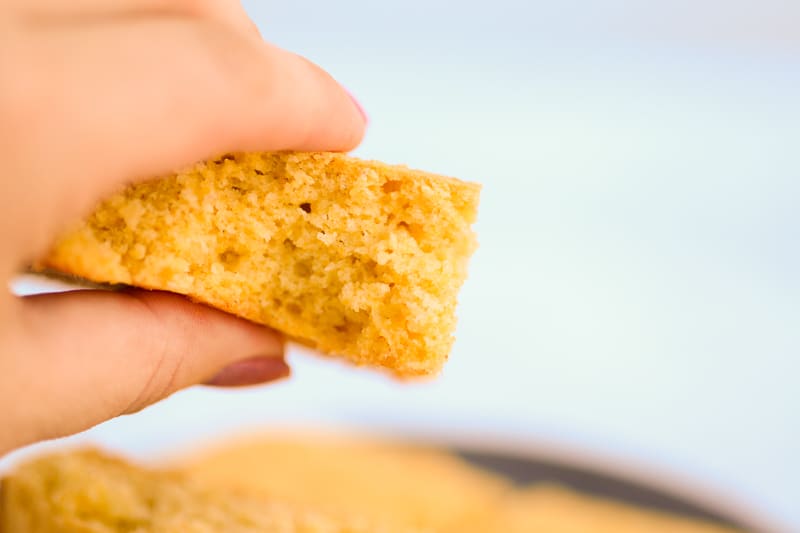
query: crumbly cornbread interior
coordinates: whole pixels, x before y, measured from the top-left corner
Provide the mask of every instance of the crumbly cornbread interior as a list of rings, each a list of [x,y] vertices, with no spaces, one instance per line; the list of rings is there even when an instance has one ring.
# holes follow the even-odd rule
[[[468,261],[477,244],[471,226],[476,217],[480,186],[450,178],[335,153],[279,153],[232,154],[196,165],[174,175],[130,186],[100,205],[85,221],[61,238],[40,265],[101,283],[117,283],[175,292],[276,329],[323,352],[343,356],[355,364],[382,367],[400,376],[434,375],[441,369],[452,347],[458,291],[466,278]]]

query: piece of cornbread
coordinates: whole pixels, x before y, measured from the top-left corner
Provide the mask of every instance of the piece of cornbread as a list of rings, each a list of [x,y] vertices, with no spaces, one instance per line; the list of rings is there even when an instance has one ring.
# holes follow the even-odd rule
[[[502,477],[473,467],[446,450],[369,438],[311,432],[307,435],[273,433],[241,439],[181,457],[183,470],[207,482],[234,487],[240,490],[269,496],[288,502],[330,512],[356,514],[379,522],[419,528],[444,533],[465,531],[466,526],[483,517],[488,510],[496,508],[504,495],[513,491],[513,485]]]
[[[471,466],[444,451],[376,440],[332,438],[328,436],[270,436],[266,435],[184,456],[171,466],[180,470],[150,470],[92,451],[74,451],[34,459],[7,475],[0,485],[0,533],[256,533],[491,533],[574,533],[578,532],[651,533],[733,533],[737,530],[719,524],[635,506],[548,484],[520,488],[497,476]]]
[[[480,186],[450,178],[332,153],[278,153],[227,154],[170,176],[131,186],[103,203],[83,223],[58,241],[41,266],[102,283],[123,284],[175,292],[278,330],[325,353],[343,356],[355,364],[385,367],[401,377],[438,373],[448,356],[453,342],[457,294],[466,276],[468,260],[477,244],[470,226],[475,220]]]
[[[351,438],[313,433],[309,435],[268,434],[236,440],[183,459],[184,470],[203,480],[257,494],[264,494],[289,502],[331,512],[347,512],[405,527],[425,528],[438,533],[706,533],[736,533],[733,529],[721,525],[581,493],[565,487],[548,484],[519,487],[499,476],[475,467],[444,450],[363,438]]]
[[[0,533],[15,533],[413,533],[409,530],[375,524],[359,518],[335,516],[238,491],[226,486],[203,484],[184,474],[146,469],[91,450],[87,450],[39,458],[22,466],[13,474],[5,478],[0,489]]]

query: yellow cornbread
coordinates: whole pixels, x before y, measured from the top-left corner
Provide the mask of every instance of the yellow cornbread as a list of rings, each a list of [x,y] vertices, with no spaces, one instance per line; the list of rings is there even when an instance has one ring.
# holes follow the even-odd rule
[[[267,495],[295,504],[333,512],[358,513],[366,518],[405,527],[416,527],[440,533],[734,533],[733,529],[700,520],[683,517],[593,496],[551,484],[517,487],[504,478],[473,466],[444,450],[344,436],[268,434],[235,441],[184,459],[184,470],[203,480],[253,493]]]
[[[463,460],[443,450],[339,435],[276,435],[244,439],[183,459],[183,469],[200,479],[250,492],[271,496],[280,500],[332,512],[354,513],[384,523],[427,528],[437,532],[458,532],[495,507],[504,495],[513,490],[512,484],[502,477],[470,466]]]
[[[152,471],[91,451],[68,452],[32,460],[7,476],[0,486],[0,533],[252,533],[495,533],[731,533],[735,530],[713,523],[633,506],[546,484],[517,488],[502,478],[473,467],[441,450],[366,440],[267,436],[237,442],[183,458],[171,471]]]
[[[13,475],[4,479],[0,488],[0,532],[7,533],[415,533],[411,530],[390,528],[349,517],[335,517],[220,486],[199,483],[186,474],[148,470],[90,450],[56,455],[38,459],[24,465]]]
[[[103,203],[82,224],[61,238],[40,265],[99,283],[125,284],[175,292],[278,330],[325,353],[343,356],[355,364],[383,367],[402,377],[438,373],[452,347],[457,294],[466,276],[468,260],[477,244],[470,226],[475,218],[480,187],[454,179],[334,153],[278,153],[229,154],[197,165],[176,174],[129,187]]]

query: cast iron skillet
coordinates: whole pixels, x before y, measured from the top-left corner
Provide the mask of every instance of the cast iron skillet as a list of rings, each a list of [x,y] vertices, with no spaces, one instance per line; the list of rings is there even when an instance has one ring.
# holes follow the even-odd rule
[[[654,488],[618,478],[611,475],[551,461],[519,457],[498,453],[460,449],[455,452],[472,464],[505,476],[522,485],[541,482],[552,482],[588,494],[615,500],[633,505],[662,511],[691,518],[701,519],[746,532],[756,533],[756,531],[732,518],[675,495],[669,494]]]

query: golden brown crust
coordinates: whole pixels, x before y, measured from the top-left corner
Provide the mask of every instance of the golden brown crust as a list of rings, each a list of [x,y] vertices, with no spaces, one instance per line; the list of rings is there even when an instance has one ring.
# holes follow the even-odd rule
[[[344,356],[355,364],[385,367],[402,377],[438,373],[452,348],[457,293],[465,278],[467,263],[477,243],[470,227],[475,219],[480,186],[450,178],[332,153],[263,153],[230,155],[197,165],[172,176],[132,186],[102,204],[87,220],[58,241],[41,265],[101,283],[119,283],[183,294],[195,300],[276,329],[326,353]]]

